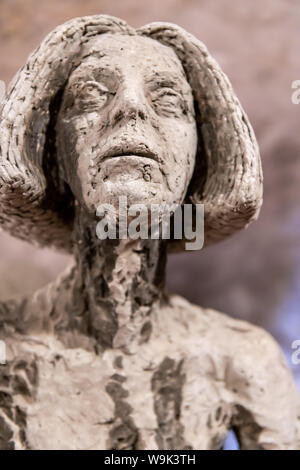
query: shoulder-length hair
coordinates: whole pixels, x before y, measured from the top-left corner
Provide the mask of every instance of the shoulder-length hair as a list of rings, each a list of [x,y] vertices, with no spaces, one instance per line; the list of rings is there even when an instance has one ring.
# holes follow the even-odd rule
[[[64,194],[65,188],[58,180],[54,131],[58,99],[78,58],[82,45],[93,36],[108,33],[147,36],[172,48],[180,59],[193,92],[198,133],[198,147],[194,173],[186,195],[186,202],[205,204],[205,245],[216,242],[243,228],[258,215],[262,200],[262,172],[258,146],[251,126],[226,76],[201,42],[178,26],[167,23],[152,23],[136,30],[119,19],[105,15],[99,15],[74,19],[58,27],[48,35],[38,48],[30,55],[24,67],[19,71],[10,85],[6,96],[0,107],[0,201],[1,205],[0,224],[14,236],[45,246],[51,246],[72,252],[73,243],[72,230],[72,196]],[[183,247],[184,239],[177,247]]]

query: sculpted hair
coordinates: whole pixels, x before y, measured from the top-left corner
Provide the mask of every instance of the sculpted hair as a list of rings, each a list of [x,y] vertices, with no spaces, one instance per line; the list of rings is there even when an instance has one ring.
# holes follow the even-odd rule
[[[153,23],[136,30],[119,19],[104,15],[74,19],[60,26],[50,33],[41,44],[29,57],[25,65],[16,75],[0,108],[0,200],[1,206],[0,225],[14,236],[44,246],[52,246],[72,253],[72,197],[60,180],[55,161],[55,136],[53,132],[59,100],[69,76],[75,66],[82,45],[93,36],[106,33],[137,34],[147,36],[173,48],[182,63],[194,95],[198,135],[198,149],[194,174],[186,196],[186,202],[205,204],[205,244],[216,242],[244,227],[258,215],[262,200],[262,174],[258,146],[251,126],[226,76],[201,42],[178,26],[166,23]],[[182,249],[185,241],[172,241],[172,249]]]

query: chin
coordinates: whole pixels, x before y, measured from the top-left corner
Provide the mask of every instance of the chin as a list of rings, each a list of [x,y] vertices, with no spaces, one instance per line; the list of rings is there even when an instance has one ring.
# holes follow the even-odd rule
[[[102,204],[111,204],[118,210],[120,198],[123,198],[122,201],[126,198],[128,206],[135,204],[143,204],[148,207],[152,204],[158,204],[162,203],[164,199],[163,196],[165,192],[161,184],[155,183],[147,182],[142,179],[138,179],[133,181],[128,181],[120,183],[104,183],[97,189],[98,196],[94,202],[95,208]]]

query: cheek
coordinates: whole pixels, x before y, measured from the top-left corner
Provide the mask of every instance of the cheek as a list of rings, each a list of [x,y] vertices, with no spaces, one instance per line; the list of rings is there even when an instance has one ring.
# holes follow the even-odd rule
[[[194,168],[197,149],[197,129],[195,121],[189,123],[176,120],[166,126],[164,130],[164,138],[167,151],[167,155],[164,162],[164,169],[168,175],[176,174],[176,180],[180,179],[186,182],[191,178]]]
[[[176,162],[180,162],[187,163],[188,161],[192,161],[196,153],[197,145],[197,130],[195,121],[190,123],[177,120],[173,120],[172,122],[169,122],[160,128],[163,129],[164,139],[168,147],[169,153],[172,154]]]

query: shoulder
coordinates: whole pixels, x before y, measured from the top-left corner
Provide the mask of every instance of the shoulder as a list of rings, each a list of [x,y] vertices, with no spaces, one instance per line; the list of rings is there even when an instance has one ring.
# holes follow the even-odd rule
[[[169,321],[175,324],[177,328],[183,328],[189,332],[192,339],[201,340],[198,344],[203,344],[203,338],[212,339],[214,344],[219,346],[225,355],[232,354],[237,350],[241,353],[241,348],[247,350],[247,353],[257,341],[257,338],[263,339],[263,343],[274,342],[269,334],[262,329],[247,322],[242,320],[235,319],[221,312],[208,308],[204,308],[191,303],[180,296],[176,295],[171,295],[168,300],[168,305],[164,308],[165,316]]]
[[[176,323],[181,329],[181,334],[176,337],[183,337],[183,330],[187,331],[186,344],[192,344],[189,350],[193,351],[193,357],[196,357],[200,375],[205,369],[218,385],[220,393],[224,400],[233,407],[233,427],[240,428],[241,441],[244,448],[289,449],[298,448],[300,436],[296,437],[300,430],[300,399],[290,370],[283,355],[281,348],[272,336],[261,328],[244,321],[235,319],[215,310],[198,307],[177,296],[173,296],[170,300],[171,315]]]
[[[176,324],[175,330],[179,332],[178,337],[186,338],[192,346],[193,351],[197,351],[199,356],[208,355],[222,373],[219,378],[223,381],[227,389],[234,394],[238,393],[252,398],[259,401],[278,395],[278,402],[289,396],[295,398],[295,387],[292,375],[280,347],[273,337],[266,330],[242,320],[237,320],[217,311],[199,307],[178,296],[171,296],[168,315],[172,320],[171,329]],[[264,398],[267,393],[268,398]]]

